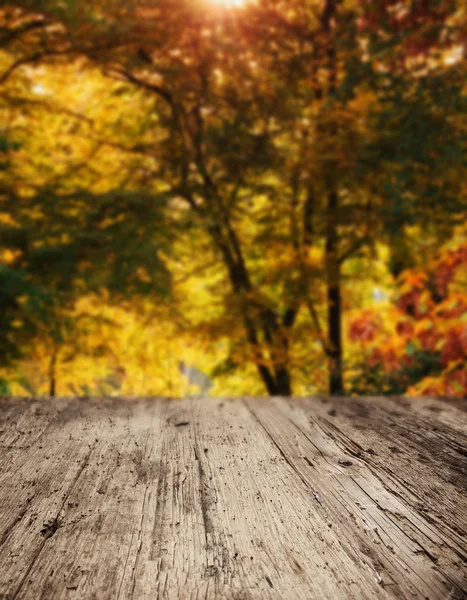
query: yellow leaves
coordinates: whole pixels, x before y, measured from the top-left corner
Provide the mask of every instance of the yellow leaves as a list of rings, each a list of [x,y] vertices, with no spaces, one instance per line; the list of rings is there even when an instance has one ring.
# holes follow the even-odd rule
[[[0,264],[6,265],[10,265],[11,264],[21,255],[21,251],[19,250],[15,251],[9,250],[0,250]]]
[[[436,377],[432,377],[428,376],[430,377],[426,377],[416,384],[409,387],[407,391],[407,396],[416,397],[425,397],[432,396],[430,397],[446,396],[446,389],[445,382],[440,380],[440,378]]]
[[[151,282],[151,278],[147,271],[144,268],[138,267],[135,272],[135,278],[136,278],[140,281],[145,283],[149,283]]]
[[[433,312],[437,318],[466,320],[467,316],[467,298],[466,294],[459,292],[450,293],[447,298],[436,306]]]
[[[188,355],[186,339],[178,333],[166,310],[147,303],[119,308],[106,304],[103,297],[83,297],[69,316],[81,324],[81,330],[70,338],[66,337],[57,345],[48,335],[46,328],[28,354],[28,360],[20,361],[16,370],[5,373],[13,383],[13,393],[24,394],[26,383],[36,395],[48,394],[50,383],[50,366],[54,348],[58,350],[55,372],[57,393],[61,395],[81,395],[85,394],[104,395],[183,395],[183,383],[177,369],[177,361]],[[201,347],[193,347],[191,358],[199,362]]]
[[[306,248],[303,255],[304,265],[309,269],[317,272],[323,268],[324,254],[324,250],[321,248],[316,246],[312,246]]]
[[[370,110],[374,110],[375,106],[377,102],[377,97],[374,92],[370,91],[362,91],[360,90],[356,96],[352,99],[347,104],[349,111],[354,114],[355,117],[364,116],[368,114]]]
[[[144,395],[180,395],[182,382],[178,378],[177,363],[185,350],[183,338],[176,334],[176,327],[164,307],[156,307],[147,302],[140,306],[128,306],[127,309],[103,305],[98,299],[87,298],[79,303],[79,312],[94,315],[97,320],[91,335],[91,342],[96,347],[101,346],[105,349],[101,360],[106,366],[106,372],[125,369],[125,378],[121,377],[121,388],[115,391],[119,394]]]
[[[61,65],[59,70],[54,67],[24,67],[21,76],[8,81],[7,94],[10,102],[5,104],[10,127],[16,131],[20,147],[11,157],[10,175],[19,185],[22,181],[29,187],[41,186],[53,182],[69,188],[93,185],[96,192],[104,192],[115,186],[127,176],[128,171],[147,160],[143,153],[132,152],[133,136],[137,136],[141,147],[155,140],[154,128],[147,127],[143,118],[150,111],[153,101],[137,91],[119,94],[122,88],[127,92],[126,85],[103,76],[99,70],[90,68],[83,69],[82,61],[78,60]],[[0,52],[0,71],[3,56]]]
[[[271,241],[271,243],[265,248],[264,261],[264,265],[267,272],[272,273],[280,271],[295,269],[297,265],[297,255],[291,244]]]

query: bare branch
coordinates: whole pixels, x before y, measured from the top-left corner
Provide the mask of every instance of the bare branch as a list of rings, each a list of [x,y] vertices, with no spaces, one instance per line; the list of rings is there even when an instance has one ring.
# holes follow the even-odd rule
[[[43,55],[43,53],[37,53],[26,57],[22,57],[13,62],[0,76],[0,85],[4,84],[11,75],[20,67],[24,65],[33,63],[38,61]]]
[[[354,254],[372,240],[368,235],[358,239],[344,252],[339,256],[338,260],[339,264],[343,263]]]
[[[87,123],[92,126],[94,125],[94,121],[85,115],[72,110],[57,103],[49,102],[48,100],[23,96],[19,96],[13,95],[7,92],[0,93],[0,97],[7,101],[18,105],[33,106],[37,106],[54,113],[61,113]]]
[[[329,347],[326,339],[324,335],[320,324],[318,315],[314,306],[314,305],[308,295],[305,295],[305,302],[307,306],[309,312],[314,326],[316,330],[319,340],[321,343],[324,351],[327,356]]]
[[[155,93],[166,101],[171,107],[173,110],[175,107],[175,102],[171,93],[162,87],[148,82],[138,78],[133,74],[123,69],[116,68],[114,67],[104,74],[115,73],[121,76],[123,80],[138,86],[142,88]]]
[[[23,25],[12,29],[0,37],[0,45],[5,45],[11,42],[20,37],[25,33],[32,30],[45,27],[50,23],[43,18],[38,18],[40,19],[30,21]]]
[[[192,276],[201,275],[206,271],[210,269],[219,265],[218,259],[209,262],[205,264],[198,266],[185,275],[179,279],[173,281],[174,288],[175,287],[189,280]]]

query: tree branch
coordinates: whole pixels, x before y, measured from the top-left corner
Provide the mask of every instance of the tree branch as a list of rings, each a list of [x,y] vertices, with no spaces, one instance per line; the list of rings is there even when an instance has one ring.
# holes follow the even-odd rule
[[[331,21],[336,11],[337,7],[337,0],[326,0],[320,20],[323,28],[325,32],[329,33],[331,26]]]
[[[123,69],[115,68],[111,68],[106,74],[114,72],[121,76],[124,80],[137,86],[147,90],[155,93],[166,101],[174,111],[176,107],[175,102],[171,93],[162,87],[155,84],[152,84],[141,79],[140,79],[131,73]]]
[[[22,26],[17,27],[10,30],[4,35],[0,39],[0,45],[5,45],[11,42],[29,31],[47,26],[50,23],[43,19],[34,20],[29,22]]]
[[[364,236],[364,237],[357,240],[342,254],[338,258],[338,264],[342,264],[355,253],[369,242],[372,239],[368,236]]]
[[[30,56],[20,58],[13,62],[0,76],[0,85],[4,84],[11,75],[20,67],[26,64],[37,62],[44,54],[42,53],[36,53]]]

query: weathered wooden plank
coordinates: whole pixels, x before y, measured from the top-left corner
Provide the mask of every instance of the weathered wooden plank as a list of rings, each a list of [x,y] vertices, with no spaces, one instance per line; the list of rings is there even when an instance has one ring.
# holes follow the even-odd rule
[[[464,577],[466,501],[461,489],[465,483],[465,415],[455,403],[378,399],[277,399],[156,401],[138,400],[70,400],[6,403],[1,428],[7,442],[0,450],[0,598],[45,599],[181,598],[292,599],[405,598],[462,599],[467,588]],[[57,520],[46,536],[40,534],[43,520]],[[25,433],[17,437],[17,423]]]
[[[392,492],[400,495],[428,520],[435,523],[451,539],[450,544],[465,549],[465,538],[467,530],[467,512],[465,508],[465,495],[467,479],[467,415],[454,406],[465,407],[466,403],[452,404],[420,399],[373,398],[369,400],[361,399],[347,400],[334,408],[329,408],[329,404],[305,399],[301,403],[311,420],[319,423],[326,435],[361,457],[375,470]],[[365,452],[369,447],[373,452]]]
[[[189,402],[164,402],[160,417],[160,444],[152,448],[146,459],[147,472],[145,506],[141,514],[139,529],[139,543],[133,554],[133,569],[126,573],[121,590],[121,598],[192,598],[205,587],[205,542],[196,454],[193,436],[193,422]]]
[[[306,598],[310,599],[337,598],[376,598],[380,589],[376,576],[372,576],[365,564],[355,565],[348,557],[352,551],[350,541],[342,539],[338,531],[330,528],[325,509],[318,494],[306,486],[263,427],[248,409],[239,402],[224,402],[217,415],[207,403],[199,402],[196,406],[198,415],[196,422],[202,469],[202,486],[206,489],[205,510],[210,531],[208,545],[212,552],[218,585],[229,576],[249,583],[240,588],[248,598]],[[228,596],[226,590],[220,587],[218,597]]]
[[[379,574],[383,586],[391,585],[400,594],[412,587],[416,596],[432,598],[462,597],[467,589],[467,582],[459,577],[461,566],[466,560],[464,536],[460,536],[449,525],[436,523],[429,515],[429,497],[417,493],[418,481],[440,486],[443,481],[426,472],[421,472],[414,468],[421,447],[404,448],[403,443],[411,423],[409,416],[401,415],[403,433],[398,440],[397,423],[391,425],[391,442],[399,449],[397,453],[380,449],[384,410],[377,403],[362,400],[341,402],[338,408],[323,410],[323,403],[308,399],[299,403],[274,400],[261,403],[253,402],[252,409],[304,479],[316,486],[331,516],[343,516],[339,506],[344,506],[352,521],[340,521],[345,537],[362,540],[361,551],[371,557]],[[352,405],[360,416],[354,420],[362,437],[356,442],[354,432],[349,431],[348,411]],[[461,495],[463,481],[458,478],[456,513],[465,515],[466,504]],[[412,494],[403,488],[411,478]],[[363,414],[367,420],[365,430],[361,428]],[[287,420],[297,428],[293,433],[287,424]],[[347,433],[342,432],[335,423],[342,424]],[[345,411],[348,415],[340,420],[338,414]],[[408,462],[399,460],[404,453]],[[457,527],[455,518],[448,523]],[[437,457],[438,462],[442,462],[442,455]],[[321,420],[315,417],[321,411]],[[412,422],[414,432],[418,428]]]
[[[57,531],[50,538],[43,541],[28,570],[26,578],[22,577],[11,598],[68,598],[71,592],[75,598],[114,598],[118,596],[124,577],[139,544],[138,527],[143,509],[146,488],[145,455],[150,447],[158,443],[156,414],[161,404],[128,403],[115,406],[109,411],[105,406],[85,406],[81,419],[71,419],[75,439],[88,450],[62,503],[54,513],[59,519]]]
[[[42,400],[27,398],[0,398],[0,448],[6,449],[13,448],[22,448],[31,446],[42,434],[48,425],[69,402],[63,398],[52,403],[44,399]]]
[[[35,443],[25,445],[18,450],[6,473],[2,472],[2,483],[0,487],[0,582],[0,597],[15,597],[25,582],[29,572],[45,545],[45,539],[40,533],[44,521],[57,518],[66,503],[68,495],[76,484],[78,476],[86,464],[93,445],[82,444],[75,434],[76,426],[68,416],[64,419],[59,418],[63,414],[59,411],[44,429],[44,439],[39,438]],[[65,410],[66,403],[56,405]]]

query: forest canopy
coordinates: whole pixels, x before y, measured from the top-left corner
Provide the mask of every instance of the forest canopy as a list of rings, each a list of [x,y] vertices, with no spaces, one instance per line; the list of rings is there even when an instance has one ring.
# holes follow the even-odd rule
[[[465,238],[467,163],[466,7],[456,0],[100,0],[26,0],[3,3],[0,9],[0,394],[65,395],[185,395],[188,387],[179,363],[193,366],[211,378],[213,395],[395,394],[463,396],[467,390],[467,242]]]

